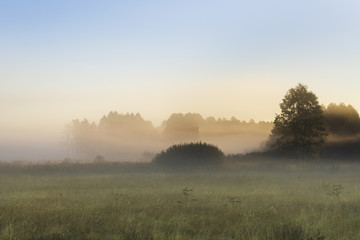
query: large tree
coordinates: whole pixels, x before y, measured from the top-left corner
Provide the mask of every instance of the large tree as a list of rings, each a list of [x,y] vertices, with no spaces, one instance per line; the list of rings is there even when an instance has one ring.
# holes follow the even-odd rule
[[[315,94],[307,89],[307,85],[299,84],[294,88],[292,88],[287,92],[280,105],[281,113],[275,117],[274,124],[270,138],[270,145],[273,150],[303,159],[312,158],[317,158],[319,154],[319,151],[323,145],[327,134],[326,126],[322,109]]]

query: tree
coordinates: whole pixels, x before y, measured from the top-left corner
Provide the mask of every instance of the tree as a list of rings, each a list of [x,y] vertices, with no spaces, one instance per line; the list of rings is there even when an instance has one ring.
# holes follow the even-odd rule
[[[294,88],[292,88],[287,92],[280,105],[281,110],[281,114],[275,116],[274,125],[270,137],[270,146],[272,150],[292,156],[296,156],[301,159],[314,158],[318,158],[320,149],[323,147],[327,134],[326,125],[322,108],[319,104],[317,97],[314,93],[308,90],[307,85],[299,84]]]
[[[345,105],[344,103],[336,104],[331,102],[324,111],[325,120],[327,125],[328,130],[330,134],[339,135],[355,135],[360,133],[360,118],[359,114],[355,108],[351,105]]]

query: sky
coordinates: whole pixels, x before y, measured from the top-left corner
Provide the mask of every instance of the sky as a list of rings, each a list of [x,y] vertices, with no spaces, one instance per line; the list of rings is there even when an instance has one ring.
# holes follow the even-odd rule
[[[0,2],[0,150],[11,147],[17,149],[13,143],[29,148],[28,142],[60,143],[63,136],[65,124],[76,118],[87,118],[91,121],[97,121],[110,111],[139,113],[157,126],[174,112],[197,112],[204,116],[227,117],[234,116],[242,121],[250,119],[272,121],[279,110],[279,104],[286,91],[300,82],[305,84],[319,97],[319,102],[326,105],[331,102],[351,104],[360,111],[360,67],[360,2],[351,0],[337,1],[328,0],[274,1],[261,0],[247,1],[184,0],[180,1],[68,1],[13,0]]]

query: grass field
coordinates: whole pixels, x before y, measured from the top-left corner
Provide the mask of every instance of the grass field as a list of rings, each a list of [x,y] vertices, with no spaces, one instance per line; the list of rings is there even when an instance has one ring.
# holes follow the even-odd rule
[[[180,173],[168,173],[164,171],[135,171],[83,172],[52,171],[48,172],[20,171],[0,171],[0,239],[310,239],[360,239],[360,175],[358,170],[350,168],[321,170],[307,169],[238,170]]]

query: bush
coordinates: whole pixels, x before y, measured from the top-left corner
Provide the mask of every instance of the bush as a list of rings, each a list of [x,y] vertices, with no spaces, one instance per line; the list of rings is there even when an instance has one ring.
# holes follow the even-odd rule
[[[197,143],[192,143],[180,144],[174,145],[156,155],[153,160],[153,163],[168,166],[182,167],[193,166],[206,166],[217,165],[221,164],[224,159],[224,153],[216,146],[205,143],[199,142]]]

